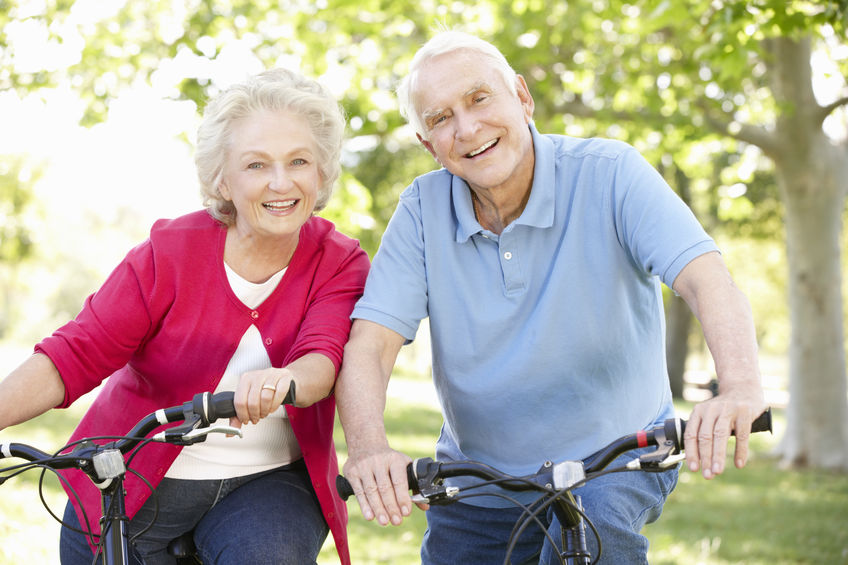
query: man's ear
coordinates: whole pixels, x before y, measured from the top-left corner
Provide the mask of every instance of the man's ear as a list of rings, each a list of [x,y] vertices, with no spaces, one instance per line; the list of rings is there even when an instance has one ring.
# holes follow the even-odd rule
[[[528,123],[532,120],[535,104],[526,82],[523,76],[519,74],[516,74],[516,88],[518,97],[522,105],[526,119]]]
[[[417,138],[439,164],[441,164],[433,148],[431,143],[423,138],[420,134],[416,133]]]

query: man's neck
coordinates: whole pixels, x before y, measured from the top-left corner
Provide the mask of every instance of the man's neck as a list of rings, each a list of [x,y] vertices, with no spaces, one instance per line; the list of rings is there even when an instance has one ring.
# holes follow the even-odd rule
[[[472,202],[476,218],[483,228],[494,233],[499,234],[512,222],[520,216],[526,206],[530,193],[530,186],[521,193],[516,193],[477,190],[471,189]]]

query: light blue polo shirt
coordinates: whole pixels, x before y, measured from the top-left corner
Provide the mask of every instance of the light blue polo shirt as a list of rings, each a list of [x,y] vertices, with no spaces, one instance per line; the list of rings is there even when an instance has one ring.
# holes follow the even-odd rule
[[[632,146],[616,141],[539,134],[531,124],[536,160],[531,194],[524,212],[499,235],[484,230],[475,218],[467,183],[443,169],[420,176],[403,193],[373,262],[364,294],[351,315],[389,327],[411,341],[422,319],[429,316],[432,343],[433,378],[445,419],[436,450],[438,460],[471,459],[485,462],[512,474],[533,473],[547,460],[583,459],[618,437],[642,429],[673,414],[664,353],[665,332],[660,280],[668,286],[691,259],[717,248],[685,204]]]

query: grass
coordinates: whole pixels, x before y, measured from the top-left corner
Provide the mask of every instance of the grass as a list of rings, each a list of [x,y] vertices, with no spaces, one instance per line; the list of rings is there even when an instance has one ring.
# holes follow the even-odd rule
[[[650,560],[653,565],[806,564],[848,565],[848,475],[814,471],[781,471],[768,456],[780,434],[773,436],[758,434],[754,440],[752,461],[744,470],[731,469],[709,482],[690,472],[681,472],[681,481],[667,503],[662,518],[644,530],[651,543]],[[31,472],[0,485],[0,565],[27,563],[59,563],[56,554],[58,528],[40,505],[36,491],[38,472]],[[394,377],[386,419],[392,445],[413,457],[431,456],[442,418],[433,404],[431,386],[422,380]],[[423,512],[416,509],[401,527],[382,527],[361,518],[356,501],[349,502],[350,518],[349,532],[353,563],[358,565],[379,564],[405,565],[419,563],[418,549],[426,524]],[[50,448],[60,447],[79,417],[82,407],[64,411],[53,411],[29,423],[0,432],[1,441],[23,441]],[[54,511],[62,511],[65,496],[54,481],[45,489]],[[339,562],[329,540],[319,558],[320,565],[333,565]],[[343,436],[337,429],[336,440],[342,462],[345,456]],[[680,406],[681,413],[688,413],[689,406]],[[783,423],[777,418],[778,432]]]

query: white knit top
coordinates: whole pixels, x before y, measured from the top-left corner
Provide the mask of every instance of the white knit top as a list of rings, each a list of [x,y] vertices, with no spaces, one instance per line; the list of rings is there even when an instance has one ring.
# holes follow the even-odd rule
[[[293,462],[301,457],[300,448],[294,435],[285,408],[281,407],[255,425],[248,423],[242,425],[243,438],[227,437],[222,434],[209,434],[205,442],[185,447],[164,476],[169,478],[199,480],[204,479],[222,479],[242,476],[275,468]],[[250,326],[243,336],[215,392],[234,391],[242,373],[272,367],[258,330],[255,326]],[[227,276],[234,293],[247,307],[256,308],[273,292],[285,273],[285,268],[263,283],[252,283],[241,277],[225,264]]]

